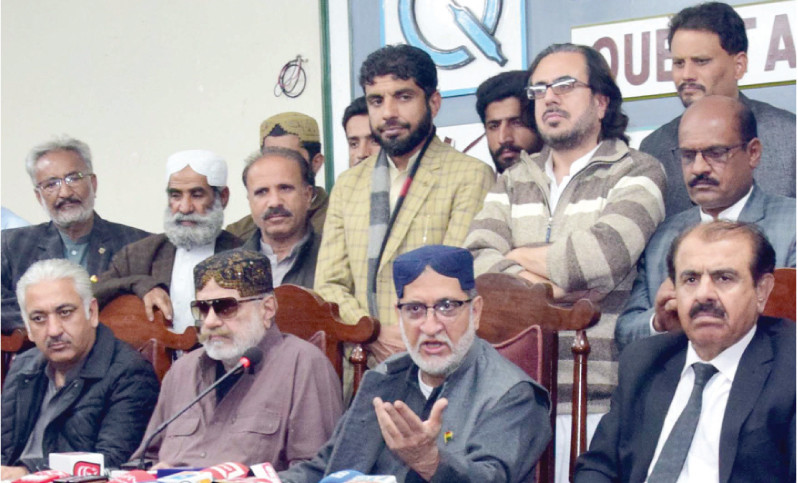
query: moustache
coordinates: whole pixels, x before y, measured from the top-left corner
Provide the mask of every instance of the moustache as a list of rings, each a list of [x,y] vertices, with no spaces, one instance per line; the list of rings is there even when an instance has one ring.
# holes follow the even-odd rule
[[[445,334],[437,334],[434,336],[429,336],[425,334],[420,335],[416,345],[416,350],[420,349],[421,345],[426,342],[436,342],[444,344],[451,350],[453,346],[450,338]]]
[[[70,342],[69,338],[64,335],[66,334],[61,334],[61,335],[53,337],[48,337],[45,342],[46,348],[50,348],[53,345],[59,343],[70,343]]]
[[[496,153],[496,156],[499,156],[506,152],[516,153],[521,154],[519,153],[523,150],[521,148],[512,144],[508,143],[506,144],[502,144],[499,148]]]
[[[726,314],[725,310],[714,301],[709,301],[707,302],[696,302],[691,308],[689,312],[689,316],[691,319],[700,313],[704,313],[720,318],[724,318]]]
[[[688,186],[691,187],[695,187],[697,184],[701,183],[714,186],[718,186],[719,182],[705,173],[700,174],[695,176],[689,181]]]
[[[80,205],[82,203],[80,199],[72,197],[68,197],[66,198],[62,198],[58,200],[55,204],[55,209],[59,209],[65,205],[65,204],[72,203]]]
[[[385,122],[382,126],[378,127],[380,132],[384,132],[385,130],[397,127],[406,129],[410,129],[410,124],[401,122],[397,120],[390,120]]]
[[[221,328],[222,329],[206,330],[201,330],[198,337],[198,341],[203,344],[209,340],[213,336],[221,337],[232,338],[233,334],[229,329]]]
[[[267,210],[262,216],[262,220],[266,221],[267,220],[272,217],[279,216],[283,216],[290,217],[294,215],[291,212],[282,206],[275,206],[277,207],[272,207]]]
[[[684,90],[688,88],[689,88],[702,91],[702,92],[706,92],[706,88],[702,85],[694,82],[686,82],[679,85],[677,90],[680,94]]]
[[[205,221],[209,217],[206,215],[196,214],[185,214],[177,212],[173,217],[174,222],[178,223],[186,221],[190,222],[201,223]]]
[[[557,114],[565,118],[569,118],[570,116],[567,112],[563,110],[556,107],[550,107],[544,111],[543,116],[544,117],[549,114]]]

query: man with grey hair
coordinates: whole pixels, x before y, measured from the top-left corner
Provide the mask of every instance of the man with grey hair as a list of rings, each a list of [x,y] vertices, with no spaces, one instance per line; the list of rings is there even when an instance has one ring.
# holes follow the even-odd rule
[[[282,334],[274,320],[279,305],[274,294],[269,261],[263,254],[247,250],[229,250],[215,255],[199,263],[193,271],[196,299],[191,304],[203,347],[187,354],[176,361],[165,377],[157,405],[144,438],[145,443],[158,427],[231,369],[248,349],[256,346],[263,354],[263,359],[244,373],[235,373],[154,438],[149,446],[139,448],[133,459],[143,454],[158,461],[156,468],[175,466],[206,467],[223,461],[235,461],[248,465],[268,461],[279,471],[296,462],[311,458],[330,435],[342,411],[341,383],[330,362],[318,348],[290,334]]]
[[[90,279],[85,269],[69,260],[51,259],[35,262],[18,281],[16,291],[27,333],[37,347],[18,356],[13,362],[2,392],[2,480],[13,480],[25,474],[47,468],[48,454],[56,452],[89,451],[103,454],[105,467],[116,467],[127,459],[139,443],[157,398],[159,386],[151,365],[127,344],[115,338],[111,330],[99,323],[97,301],[92,296]]]
[[[511,483],[534,481],[534,467],[551,438],[548,393],[520,369],[477,336],[484,300],[476,293],[472,255],[465,249],[442,245],[427,245],[398,256],[393,264],[392,276],[396,290],[395,309],[406,351],[392,356],[365,375],[351,407],[342,418],[333,436],[311,461],[298,464],[279,476],[284,483],[311,483],[335,472],[349,469],[368,474],[394,475],[401,482],[477,482],[500,481]]]
[[[54,258],[65,258],[79,264],[89,272],[93,279],[105,270],[114,254],[127,244],[145,237],[150,233],[129,226],[105,221],[94,210],[95,195],[97,188],[97,179],[92,167],[91,153],[88,145],[74,138],[62,137],[34,147],[26,158],[26,169],[32,181],[36,198],[52,220],[48,223],[4,231],[2,238],[2,328],[4,333],[24,326],[14,293],[17,282],[30,265],[39,260]]]
[[[224,211],[229,199],[229,190],[227,186],[227,165],[220,156],[208,150],[188,150],[175,153],[168,158],[166,168],[166,191],[168,202],[164,216],[164,233],[150,236],[127,246],[114,256],[108,270],[100,276],[94,293],[102,307],[116,296],[130,292],[143,299],[147,316],[153,321],[155,308],[161,310],[175,332],[181,333],[194,324],[189,305],[194,295],[192,272],[195,265],[215,253],[239,247],[242,241],[223,229]]]
[[[244,244],[244,248],[262,253],[268,257],[272,268],[274,286],[289,283],[309,288],[313,287],[317,260],[322,236],[314,230],[310,214],[314,194],[312,170],[298,151],[279,147],[264,147],[262,151],[251,156],[246,161],[242,177],[251,211],[251,216],[258,228]]]

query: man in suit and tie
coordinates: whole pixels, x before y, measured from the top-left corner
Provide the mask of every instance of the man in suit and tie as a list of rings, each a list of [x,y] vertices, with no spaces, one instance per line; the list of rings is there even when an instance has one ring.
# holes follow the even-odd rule
[[[166,164],[166,191],[168,202],[164,217],[165,233],[153,235],[127,246],[114,256],[107,271],[100,275],[94,291],[101,307],[123,293],[134,294],[143,299],[147,318],[153,320],[156,307],[169,320],[173,331],[183,333],[186,328],[195,324],[190,308],[190,302],[194,299],[193,269],[200,262],[216,253],[239,247],[243,242],[222,228],[225,208],[229,199],[229,190],[227,186],[227,165],[220,156],[210,151],[197,149],[177,152],[169,157]]]
[[[774,284],[775,251],[754,224],[716,221],[696,226],[675,240],[667,256],[669,276],[675,283],[676,307],[671,317],[677,318],[683,331],[650,337],[630,345],[621,356],[618,387],[613,395],[611,411],[601,420],[589,450],[578,459],[574,482],[698,481],[742,482],[757,481],[796,481],[795,414],[796,352],[795,323],[761,315]]]
[[[360,84],[365,92],[371,129],[381,146],[380,154],[368,158],[339,177],[332,192],[317,264],[314,288],[325,300],[339,304],[341,318],[354,325],[362,316],[370,315],[381,320],[381,330],[378,340],[369,347],[380,362],[391,354],[405,350],[393,304],[392,263],[398,255],[422,246],[433,244],[462,245],[473,217],[477,213],[494,178],[493,172],[487,164],[457,151],[438,139],[432,121],[441,106],[441,96],[437,88],[437,72],[434,62],[424,50],[407,45],[390,45],[371,53],[360,69]]]
[[[796,223],[796,207],[794,199],[766,193],[754,181],[755,168],[760,164],[763,145],[758,136],[756,119],[748,105],[740,100],[722,96],[708,96],[691,104],[682,118],[679,130],[679,149],[675,150],[682,166],[684,183],[692,200],[697,206],[667,219],[654,234],[638,264],[638,273],[629,299],[615,329],[616,340],[621,348],[632,341],[660,332],[678,329],[678,321],[665,315],[674,305],[674,286],[666,273],[665,256],[671,243],[684,229],[697,223],[720,219],[754,223],[761,229],[776,251],[776,267],[795,267]]]
[[[94,210],[97,179],[92,166],[91,152],[88,145],[74,138],[63,137],[44,143],[33,148],[26,159],[26,169],[32,181],[36,198],[51,218],[51,222],[4,231],[2,239],[2,332],[9,332],[24,325],[15,294],[16,282],[35,261],[54,258],[65,258],[78,264],[88,271],[93,280],[106,269],[113,255],[127,244],[145,237],[150,233],[132,227],[104,220]]]

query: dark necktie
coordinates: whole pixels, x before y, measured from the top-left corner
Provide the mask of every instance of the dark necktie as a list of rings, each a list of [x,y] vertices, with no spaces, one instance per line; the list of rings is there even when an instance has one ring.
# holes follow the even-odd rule
[[[695,376],[693,389],[687,404],[675,424],[665,443],[648,481],[652,483],[672,483],[676,481],[680,474],[693,439],[701,411],[703,390],[707,382],[718,371],[712,364],[694,363],[692,366]]]

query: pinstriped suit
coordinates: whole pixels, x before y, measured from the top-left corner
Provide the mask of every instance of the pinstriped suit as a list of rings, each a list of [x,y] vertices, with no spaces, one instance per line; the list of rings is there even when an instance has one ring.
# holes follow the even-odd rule
[[[666,256],[672,242],[683,230],[700,222],[699,206],[693,208],[667,219],[654,234],[638,264],[637,278],[634,283],[631,294],[622,314],[616,322],[615,334],[616,340],[621,349],[634,340],[650,336],[650,321],[654,311],[655,296],[661,284],[667,277]],[[755,223],[763,232],[775,249],[776,255],[776,267],[796,267],[796,205],[794,199],[766,193],[754,183],[754,188],[737,221]]]
[[[424,245],[435,244],[462,245],[472,219],[481,207],[484,197],[494,180],[493,171],[487,164],[463,154],[435,138],[430,144],[422,160],[403,205],[390,232],[379,266],[377,278],[377,300],[379,313],[375,314],[383,325],[395,325],[397,321],[394,310],[395,291],[392,279],[392,262],[398,255]],[[332,192],[317,265],[314,288],[325,300],[339,304],[342,319],[352,324],[368,313],[367,290],[367,252],[370,217],[370,204],[372,173],[377,159],[375,155],[340,175]]]

